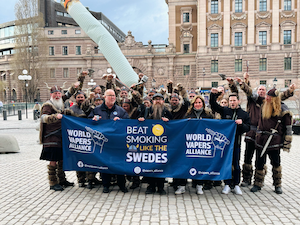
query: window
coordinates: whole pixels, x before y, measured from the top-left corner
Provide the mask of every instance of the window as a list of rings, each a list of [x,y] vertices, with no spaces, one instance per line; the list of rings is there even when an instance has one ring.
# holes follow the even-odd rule
[[[66,46],[62,46],[62,55],[68,55],[68,47]]]
[[[212,0],[211,3],[211,14],[218,14],[218,0]]]
[[[235,72],[242,72],[242,59],[236,59],[235,62]]]
[[[291,44],[291,30],[284,30],[284,44]]]
[[[81,30],[75,30],[75,34],[81,34]]]
[[[56,69],[52,68],[50,70],[50,78],[55,78],[55,70]]]
[[[267,11],[267,0],[260,0],[259,3],[259,11]]]
[[[76,55],[81,55],[81,46],[76,46]]]
[[[49,46],[49,55],[52,56],[54,55],[54,46]]]
[[[291,84],[291,80],[285,80],[285,87],[289,87]]]
[[[213,88],[216,87],[214,88],[218,87],[218,82],[212,82],[211,85]]]
[[[260,85],[265,85],[265,87],[267,83],[266,80],[260,80]]]
[[[67,34],[67,30],[61,30],[61,34]]]
[[[183,23],[186,23],[190,22],[189,17],[189,13],[183,13]]]
[[[259,31],[259,44],[262,45],[267,45],[267,31]]]
[[[53,35],[54,33],[54,31],[52,30],[48,30],[48,35]]]
[[[63,68],[63,76],[64,78],[68,78],[69,76],[68,68]]]
[[[190,65],[184,65],[183,68],[183,75],[190,75]]]
[[[189,49],[189,44],[183,44],[183,53],[190,53],[190,49],[189,51],[190,47]]]
[[[82,70],[82,68],[77,68],[77,74],[80,74]]]
[[[211,36],[211,47],[218,47],[218,33],[212,33]]]
[[[211,72],[213,73],[218,72],[218,60],[211,60]]]
[[[242,5],[242,0],[235,0],[235,12],[238,13],[242,12],[243,4]]]
[[[291,70],[291,57],[285,57],[284,60],[284,70]]]
[[[242,46],[242,32],[235,32],[235,46]]]
[[[62,12],[57,11],[57,15],[60,16],[64,16],[64,13]]]
[[[259,71],[266,71],[267,69],[267,59],[265,58],[260,58],[259,61]]]
[[[284,10],[290,11],[291,9],[291,0],[284,0]]]

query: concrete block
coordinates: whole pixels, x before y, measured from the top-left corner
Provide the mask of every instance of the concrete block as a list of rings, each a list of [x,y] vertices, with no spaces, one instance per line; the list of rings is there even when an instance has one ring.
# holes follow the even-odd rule
[[[16,153],[20,151],[20,149],[17,141],[15,137],[11,135],[0,134],[0,153]]]

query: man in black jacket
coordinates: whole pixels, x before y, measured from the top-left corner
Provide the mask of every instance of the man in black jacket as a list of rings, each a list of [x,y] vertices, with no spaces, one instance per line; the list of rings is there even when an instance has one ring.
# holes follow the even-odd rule
[[[242,195],[242,192],[239,186],[241,177],[241,171],[239,163],[240,159],[240,155],[241,135],[246,132],[250,130],[250,119],[248,113],[241,109],[239,105],[240,102],[237,94],[233,93],[229,95],[229,107],[223,107],[218,104],[217,101],[218,96],[222,93],[218,89],[212,88],[210,96],[210,103],[212,110],[221,114],[222,119],[227,119],[234,120],[237,125],[233,154],[233,161],[232,163],[234,171],[233,172],[233,178],[229,180],[225,180],[225,186],[221,193],[228,194],[231,190],[230,185],[233,184],[234,186],[234,192],[239,195]]]

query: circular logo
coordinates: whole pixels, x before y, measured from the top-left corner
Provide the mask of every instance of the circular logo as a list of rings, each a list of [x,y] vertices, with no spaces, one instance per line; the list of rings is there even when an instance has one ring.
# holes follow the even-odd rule
[[[152,133],[156,136],[160,136],[164,133],[164,129],[162,125],[158,124],[154,125],[152,129]]]
[[[117,115],[118,114],[115,110],[113,113],[113,115]]]
[[[82,161],[78,161],[77,165],[79,165],[77,166],[81,168],[85,165],[84,164]]]
[[[195,176],[197,172],[198,171],[194,168],[191,168],[189,172],[191,174],[189,175]]]
[[[134,169],[134,173],[139,174],[141,173],[141,168],[139,167],[135,167]]]

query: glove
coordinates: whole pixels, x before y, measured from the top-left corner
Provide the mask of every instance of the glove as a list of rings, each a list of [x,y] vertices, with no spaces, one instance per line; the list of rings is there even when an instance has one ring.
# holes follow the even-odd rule
[[[286,135],[284,140],[283,147],[283,151],[291,152],[290,151],[292,139],[292,136],[290,135]]]

